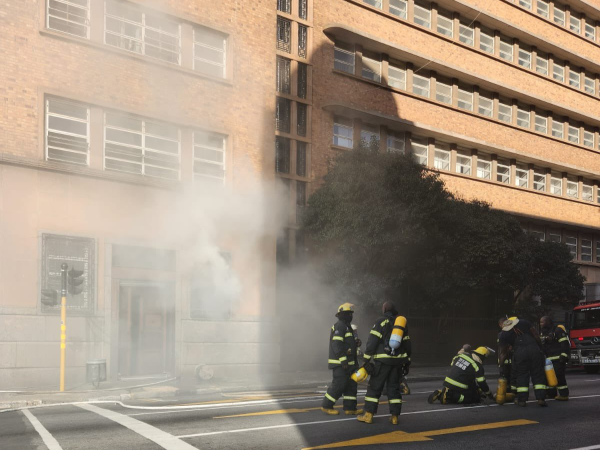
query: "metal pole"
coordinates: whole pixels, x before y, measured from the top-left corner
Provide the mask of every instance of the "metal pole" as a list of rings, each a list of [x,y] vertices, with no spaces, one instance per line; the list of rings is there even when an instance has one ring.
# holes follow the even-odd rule
[[[64,262],[61,266],[62,292],[61,305],[61,331],[60,338],[61,336],[60,353],[60,392],[64,392],[65,378],[65,362],[66,340],[66,311],[67,289],[67,273],[68,265]]]

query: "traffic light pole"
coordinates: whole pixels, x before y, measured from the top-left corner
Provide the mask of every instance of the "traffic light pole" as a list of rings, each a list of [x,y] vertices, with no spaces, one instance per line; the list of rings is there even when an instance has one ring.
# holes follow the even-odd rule
[[[67,289],[67,273],[68,265],[64,262],[61,266],[61,279],[62,283],[61,290],[61,332],[60,336],[61,340],[60,347],[60,392],[64,392],[65,380],[65,370],[66,336],[66,311]]]

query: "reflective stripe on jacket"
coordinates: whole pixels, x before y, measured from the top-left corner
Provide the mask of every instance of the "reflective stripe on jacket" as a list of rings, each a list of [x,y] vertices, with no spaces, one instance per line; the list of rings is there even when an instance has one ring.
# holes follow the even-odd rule
[[[395,350],[394,355],[389,354],[384,350],[388,342],[396,316],[387,313],[377,320],[370,331],[363,357],[367,361],[379,361],[384,364],[395,365],[403,365],[410,360],[412,348],[409,333],[406,327],[401,345],[399,349]]]
[[[344,363],[346,363],[350,366],[355,366],[357,363],[357,347],[352,328],[344,322],[339,320],[331,328],[329,346],[328,368],[333,369],[340,366]]]

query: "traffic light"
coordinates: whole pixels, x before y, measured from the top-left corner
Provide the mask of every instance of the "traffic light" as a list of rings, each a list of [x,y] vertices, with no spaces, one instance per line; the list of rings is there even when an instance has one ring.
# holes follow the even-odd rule
[[[78,295],[82,293],[83,289],[82,285],[84,281],[83,274],[83,270],[76,270],[72,268],[72,269],[68,271],[68,284],[67,289],[69,294],[74,295]]]
[[[41,302],[46,306],[56,306],[58,303],[58,295],[56,290],[48,289],[42,289],[41,293],[42,295]]]

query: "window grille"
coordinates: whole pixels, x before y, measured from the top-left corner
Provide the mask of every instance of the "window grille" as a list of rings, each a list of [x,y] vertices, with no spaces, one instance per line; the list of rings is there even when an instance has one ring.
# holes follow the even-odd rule
[[[546,174],[537,170],[534,170],[533,184],[534,190],[541,191],[543,192],[546,191]]]
[[[227,136],[217,133],[202,131],[195,131],[193,136],[194,140],[194,165],[193,167],[195,179],[210,179],[225,182],[225,153]]]
[[[276,136],[276,172],[282,173],[289,174],[290,170],[290,139],[279,136]]]
[[[291,61],[287,59],[277,56],[276,61],[276,74],[277,92],[288,94],[292,93],[291,92]]]
[[[387,152],[398,152],[404,154],[405,152],[405,134],[400,132],[388,131],[387,142]]]
[[[297,93],[298,97],[303,98],[303,99],[307,98],[308,76],[308,65],[303,63],[298,62],[298,67],[297,71],[298,77]]]
[[[431,5],[423,2],[415,2],[414,7],[414,16],[413,21],[418,24],[427,28],[431,28]]]
[[[536,4],[537,8],[537,14],[543,17],[548,18],[549,18],[549,3],[545,0],[537,0]]]
[[[558,81],[560,82],[564,82],[564,77],[565,67],[560,63],[556,61],[554,61],[553,66],[553,78]]]
[[[552,194],[558,195],[562,195],[562,177],[559,175],[552,174],[551,179],[550,190]]]
[[[573,198],[577,198],[579,197],[578,182],[577,180],[570,177],[568,177],[567,180],[567,196]]]
[[[570,17],[570,22],[569,26],[570,30],[578,34],[581,34],[581,19],[576,16],[575,16],[573,12],[571,12]]]
[[[363,64],[362,71],[362,77],[377,82],[381,82],[381,59],[380,55],[370,52],[364,51],[362,60]]]
[[[364,146],[369,147],[378,146],[380,138],[380,133],[379,126],[363,123],[361,131],[361,141]]]
[[[406,90],[406,69],[404,64],[398,63],[390,63],[388,67],[388,85],[399,89]]]
[[[592,260],[592,240],[588,239],[581,239],[581,260],[585,262],[591,262]]]
[[[585,28],[585,37],[591,40],[595,41],[596,37],[596,27],[588,23],[586,23]]]
[[[421,76],[414,74],[413,77],[413,84],[412,89],[413,93],[426,97],[429,97],[430,91],[430,79],[426,77]]]
[[[307,142],[297,141],[296,162],[296,175],[304,177],[306,176],[307,152]]]
[[[569,85],[577,89],[580,89],[581,83],[581,75],[580,73],[573,70],[569,70]]]
[[[288,99],[277,97],[276,104],[276,130],[287,133],[289,133],[291,129],[291,101]]]
[[[519,166],[517,166],[515,172],[515,182],[516,186],[526,188],[528,187],[529,177],[529,171],[527,167]]]
[[[582,188],[582,200],[592,202],[593,200],[593,185],[583,183]]]
[[[519,48],[518,59],[518,64],[523,67],[527,69],[531,69],[532,53],[528,50],[525,48],[521,47]]]
[[[291,21],[281,17],[277,17],[277,50],[279,50],[287,53],[291,53]]]
[[[63,162],[87,166],[89,162],[89,109],[85,106],[56,99],[46,99],[46,160]]]
[[[554,22],[561,26],[565,27],[566,14],[564,10],[559,7],[555,5],[554,8],[554,13],[553,18]]]
[[[492,162],[481,155],[478,155],[477,164],[477,177],[483,179],[491,180],[492,166]]]
[[[304,20],[308,20],[308,0],[299,0],[299,17]]]
[[[340,117],[334,117],[334,129],[333,144],[339,146],[349,148],[353,148],[353,127],[352,120]]]
[[[583,135],[583,145],[587,147],[592,148],[594,147],[594,133],[586,130],[584,130]]]
[[[334,50],[334,69],[342,71],[352,74],[354,74],[355,58],[354,46],[342,43],[336,43]]]
[[[382,0],[363,0],[364,3],[368,4],[377,8],[380,9],[382,8]]]
[[[307,42],[308,28],[302,24],[298,24],[298,56],[302,58],[307,58],[307,52],[308,44]]]
[[[459,41],[467,45],[472,46],[474,45],[474,29],[471,23],[460,22],[459,27]]]
[[[548,238],[549,241],[554,242],[560,243],[562,242],[561,235],[559,234],[554,233],[550,232]]]
[[[499,51],[499,55],[501,58],[511,62],[513,61],[513,57],[514,47],[512,43],[504,39],[500,39]]]
[[[504,184],[509,184],[510,182],[510,173],[511,169],[510,165],[506,162],[503,162],[499,161],[498,160],[496,173],[497,177],[496,181],[497,181]]]
[[[529,129],[530,127],[530,111],[522,108],[518,108],[517,111],[517,125],[521,127]]]
[[[277,10],[288,14],[291,14],[291,0],[277,0]]]
[[[565,243],[569,249],[571,255],[573,259],[577,259],[577,237],[571,236],[566,236],[565,241]]]
[[[493,55],[495,52],[495,40],[494,36],[492,32],[488,32],[481,30],[480,33],[480,49],[488,53]]]
[[[456,172],[462,174],[467,175],[471,175],[472,162],[472,158],[470,154],[463,152],[457,152],[456,167]]]
[[[527,9],[531,9],[532,5],[532,0],[519,0],[519,5]]]
[[[307,115],[308,107],[306,104],[297,102],[297,134],[300,136],[307,136]]]
[[[595,80],[586,76],[584,78],[584,86],[585,92],[595,95]]]
[[[547,134],[548,131],[547,126],[548,118],[544,116],[540,115],[536,113],[535,118],[535,130],[541,133],[546,134]]]
[[[479,103],[478,108],[479,114],[481,114],[488,117],[493,117],[493,100],[494,99],[485,97],[480,94],[479,99]]]
[[[543,55],[538,52],[536,56],[536,72],[546,76],[548,75],[548,58],[544,55]]]
[[[217,77],[222,78],[226,78],[226,54],[227,36],[216,31],[203,27],[197,27],[194,31],[194,69],[200,72]]]
[[[463,89],[458,89],[458,107],[465,110],[472,111],[473,107],[473,92],[471,91],[467,91]]]
[[[389,11],[390,13],[404,19],[408,18],[407,17],[407,1],[405,0],[389,0]]]
[[[446,170],[446,171],[450,170],[450,153],[449,148],[446,144],[442,144],[436,143],[435,147],[434,156],[434,168],[441,170]]]
[[[453,37],[453,28],[454,22],[450,13],[444,13],[438,10],[437,21],[437,32],[444,35],[449,37]]]
[[[552,136],[561,139],[565,138],[564,137],[564,123],[558,121],[554,119],[552,121]]]
[[[427,165],[428,161],[428,143],[426,138],[411,137],[410,144],[413,157],[416,162],[423,165]]]
[[[511,105],[500,102],[498,105],[498,119],[501,121],[508,123],[512,123],[512,107]]]
[[[575,144],[579,144],[579,131],[580,131],[579,127],[575,127],[570,125],[568,127],[568,138],[569,142],[571,142]]]
[[[452,103],[452,85],[442,82],[438,80],[436,83],[436,99],[441,102],[451,105]]]
[[[89,4],[88,0],[49,0],[47,4],[47,28],[85,38],[89,38]]]
[[[180,130],[175,126],[127,115],[115,113],[105,113],[105,134],[104,161],[105,169],[115,171],[175,180],[179,180],[180,160]]]
[[[301,224],[306,205],[306,199],[307,183],[302,181],[296,181],[296,223]]]

